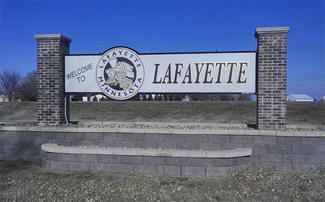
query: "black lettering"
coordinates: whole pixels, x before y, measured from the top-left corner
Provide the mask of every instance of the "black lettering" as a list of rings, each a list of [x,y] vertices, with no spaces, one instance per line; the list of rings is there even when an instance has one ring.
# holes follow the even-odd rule
[[[134,89],[132,87],[130,90],[129,88],[129,92],[131,95],[134,91]]]
[[[85,76],[83,75],[81,75],[81,80],[82,82],[85,81]]]
[[[166,78],[168,78],[168,82],[169,84],[172,83],[171,78],[171,65],[170,62],[166,72],[162,83],[166,83],[165,79],[166,81]]]
[[[200,69],[199,66],[200,63],[195,63],[196,67],[197,75],[195,83],[201,83],[199,81],[199,77],[204,64],[205,63],[201,63],[201,67]]]
[[[225,66],[225,63],[216,63],[216,68],[219,64],[218,75],[216,83],[221,83],[220,79],[221,79],[222,64],[223,65]]]
[[[105,59],[102,60],[104,64],[108,61]]]
[[[185,74],[184,77],[183,81],[181,82],[186,84],[185,79],[188,78],[188,82],[187,83],[188,83],[192,83],[191,78],[191,65],[189,64]]]
[[[103,77],[99,77],[97,78],[101,81],[99,82],[103,82],[103,80],[104,82]]]
[[[175,71],[174,82],[173,83],[177,84],[178,83],[177,80],[181,73],[183,66],[183,64],[181,63],[177,63],[175,64],[176,66]],[[180,67],[182,68],[179,68]]]
[[[67,79],[71,79],[72,77],[71,73],[66,75]]]
[[[203,83],[212,83],[213,78],[212,77],[209,81],[208,78],[210,75],[211,77],[211,72],[210,65],[214,66],[213,65],[213,63],[206,63],[206,69],[205,78]]]
[[[93,69],[92,64],[93,63],[91,63],[86,66],[90,69],[89,70]]]
[[[228,63],[227,66],[227,68],[230,64],[230,70],[229,77],[227,83],[232,83],[231,78],[232,80],[232,74],[234,65],[236,67],[237,67],[237,63]]]
[[[241,80],[241,77],[242,75],[245,76],[245,71],[247,70],[243,69],[243,65],[246,65],[247,68],[248,64],[247,62],[242,62],[241,64],[240,62],[240,67],[238,79],[237,83],[246,83],[247,79],[247,78],[246,76],[244,81]]]

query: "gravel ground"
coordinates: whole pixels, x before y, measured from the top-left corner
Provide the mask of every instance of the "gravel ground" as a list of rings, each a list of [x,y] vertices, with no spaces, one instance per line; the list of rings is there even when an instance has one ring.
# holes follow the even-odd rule
[[[248,169],[244,171],[232,173],[230,176],[217,178],[176,178],[164,176],[156,177],[145,175],[100,173],[78,172],[60,172],[47,169],[38,164],[19,162],[0,161],[0,200],[3,201],[325,201],[325,170],[323,169],[313,173],[303,173],[257,169]]]
[[[248,124],[230,124],[196,123],[175,123],[141,122],[90,122],[83,121],[79,122],[72,122],[68,124],[63,124],[56,126],[46,126],[49,127],[72,128],[100,128],[123,129],[127,129],[125,128],[134,129],[171,129],[192,130],[207,130],[230,129],[236,129],[251,130],[256,129],[254,125],[249,126]],[[300,124],[302,125],[287,125],[287,131],[325,131],[325,125],[306,125]],[[18,121],[14,122],[0,122],[0,130],[3,126],[34,127],[42,127],[38,126],[37,122],[33,122],[29,121],[30,122],[23,121],[19,122]]]

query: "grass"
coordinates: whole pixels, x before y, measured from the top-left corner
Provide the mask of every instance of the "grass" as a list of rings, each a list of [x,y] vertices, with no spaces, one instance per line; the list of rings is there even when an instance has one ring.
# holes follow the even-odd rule
[[[99,103],[95,102],[91,103],[75,102],[71,103],[71,121],[125,121],[148,122],[189,122],[222,123],[256,123],[256,102],[218,102],[101,102]],[[299,103],[289,102],[287,105],[287,124],[321,125],[325,125],[325,106],[324,102]],[[14,103],[0,103],[0,122],[13,121],[36,121],[36,102],[18,102]]]
[[[3,201],[325,201],[325,170],[320,170],[314,173],[304,173],[258,169],[250,169],[233,173],[229,176],[216,178],[192,178],[176,178],[164,176],[158,176],[126,174],[99,173],[81,172],[60,172],[46,169],[38,164],[20,162],[0,161],[0,200]]]
[[[241,104],[221,102],[169,102],[112,102],[106,103],[75,103],[71,108],[71,114],[73,118],[81,120],[86,120],[107,121],[111,120],[122,121],[168,122],[217,122],[222,123],[229,122],[233,123],[237,121],[241,122],[248,118],[248,121],[253,121],[255,117],[253,114],[248,114],[248,109],[253,107],[254,103],[241,103]],[[233,118],[237,116],[237,120]],[[92,112],[98,112],[96,113],[90,113]]]

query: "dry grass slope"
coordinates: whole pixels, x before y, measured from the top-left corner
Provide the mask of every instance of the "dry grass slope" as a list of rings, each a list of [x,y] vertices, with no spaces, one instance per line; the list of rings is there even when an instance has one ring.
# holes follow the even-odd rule
[[[104,102],[94,103],[73,102],[71,105],[71,120],[76,121],[109,121],[164,122],[190,122],[223,123],[256,123],[256,102]],[[287,105],[287,120],[288,124],[300,124],[325,125],[325,106],[324,102],[301,103],[288,102]],[[24,102],[20,103],[0,103],[0,122],[13,121],[36,121],[36,102]]]
[[[156,177],[145,175],[77,172],[73,173],[68,173],[58,172],[46,169],[36,164],[17,162],[0,161],[0,201],[325,201],[325,174],[324,169],[312,174],[281,171],[274,171],[258,169],[249,169],[245,171],[235,172],[231,175],[227,177],[213,178],[176,178],[164,176]]]

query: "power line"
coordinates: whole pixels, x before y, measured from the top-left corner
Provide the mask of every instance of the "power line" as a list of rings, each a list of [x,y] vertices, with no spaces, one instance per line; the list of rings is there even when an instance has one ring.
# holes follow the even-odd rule
[[[199,37],[187,39],[177,39],[169,40],[149,41],[120,41],[117,43],[141,44],[150,44],[169,43],[186,43],[196,41],[209,40],[227,37],[227,38],[242,37],[247,36],[251,36],[254,34],[250,33],[243,33],[241,34],[236,34],[222,35],[218,35],[207,37]],[[84,44],[85,45],[102,45],[115,43],[118,41],[107,41],[97,42],[81,41],[77,41],[77,44],[80,45]],[[8,42],[27,43],[32,44],[36,44],[36,41],[25,40],[17,39],[0,38],[1,41]]]

